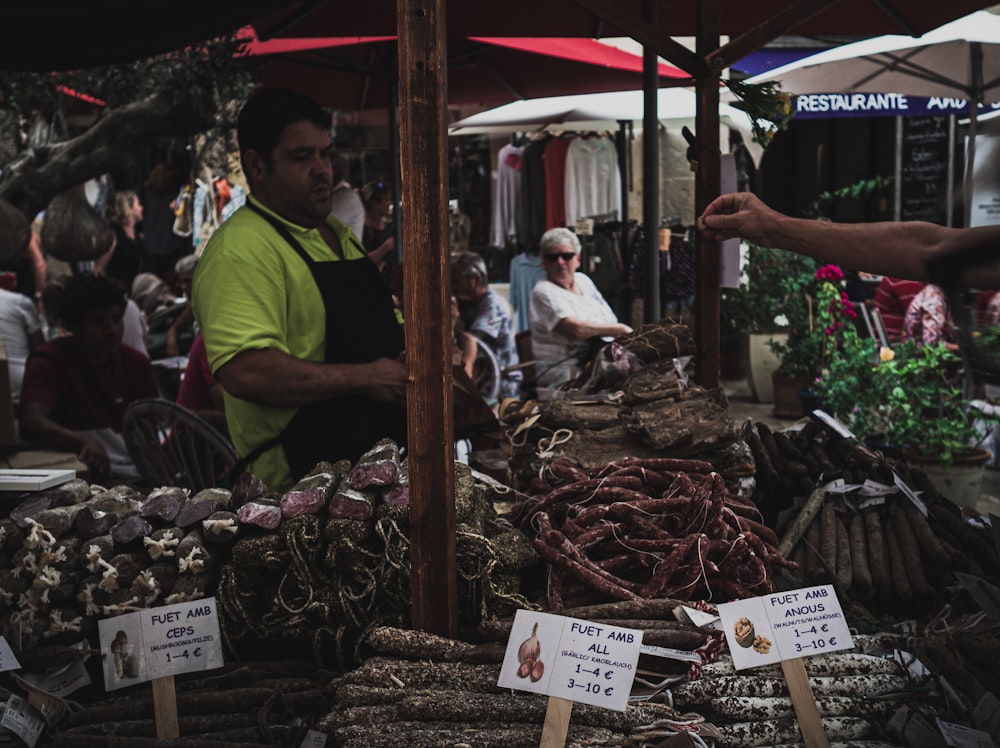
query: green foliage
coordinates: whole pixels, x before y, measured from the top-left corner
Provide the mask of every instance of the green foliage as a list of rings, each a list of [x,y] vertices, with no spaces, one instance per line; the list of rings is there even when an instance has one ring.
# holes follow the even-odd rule
[[[844,344],[845,339],[857,336],[854,325],[856,314],[854,307],[841,287],[843,283],[843,274],[838,266],[827,265],[818,269],[809,281],[799,278],[807,312],[792,320],[787,343],[771,342],[771,349],[781,361],[777,373],[810,380],[816,379],[825,370]]]
[[[822,191],[810,207],[809,213],[818,218],[823,219],[830,214],[830,209],[837,200],[851,200],[866,204],[873,199],[885,198],[891,195],[894,183],[894,177],[877,176],[872,178],[859,180],[845,187],[832,191]]]
[[[880,366],[879,371],[891,384],[885,404],[886,436],[890,443],[908,446],[923,454],[938,456],[944,468],[950,467],[955,456],[968,452],[982,442],[983,437],[975,423],[983,418],[983,413],[971,410],[959,378],[960,357],[943,344],[921,345],[909,341],[897,347],[895,357]]]
[[[747,333],[787,333],[792,320],[808,318],[808,296],[818,264],[810,258],[789,251],[749,245],[739,287],[722,289],[720,307],[723,337],[731,337]]]
[[[751,139],[766,148],[770,144],[776,132],[787,129],[794,114],[790,95],[782,91],[779,81],[756,84],[749,84],[743,81],[731,79],[722,81],[739,100],[733,105],[744,110],[750,116],[753,134]]]
[[[884,435],[887,429],[885,406],[892,384],[879,368],[879,344],[872,338],[862,337],[856,334],[845,336],[838,354],[830,363],[828,368],[816,384],[815,389],[822,397],[823,409],[834,415],[859,437]]]
[[[891,444],[912,449],[922,454],[939,457],[943,467],[949,467],[956,456],[967,453],[982,443],[983,436],[975,422],[990,419],[982,413],[971,409],[960,382],[960,356],[943,345],[921,345],[911,341],[900,343],[891,351],[884,349],[883,359],[876,363],[873,341],[859,340],[849,344],[816,387],[824,398],[824,408],[839,418],[859,437],[882,435]]]

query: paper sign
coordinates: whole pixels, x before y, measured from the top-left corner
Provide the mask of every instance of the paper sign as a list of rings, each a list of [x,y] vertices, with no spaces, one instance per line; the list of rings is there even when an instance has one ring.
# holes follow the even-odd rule
[[[938,719],[936,723],[944,738],[947,745],[953,748],[995,748],[995,744],[989,734],[983,731]]]
[[[719,610],[736,669],[743,669],[800,657],[852,648],[853,643],[847,623],[832,585],[822,585],[721,604]]]
[[[612,626],[550,614],[517,610],[497,686],[542,694],[619,711],[626,709],[640,651],[643,631]],[[537,656],[529,662],[520,660],[518,656],[523,644]]]
[[[13,652],[5,636],[0,636],[0,672],[22,668]]]
[[[641,654],[645,654],[668,659],[697,663],[702,663],[702,656],[696,652],[656,646],[652,645],[641,645],[640,650]]]
[[[971,716],[971,721],[975,727],[988,733],[996,740],[1000,739],[1000,700],[991,692],[987,692],[973,710]]]
[[[173,605],[154,608],[98,621],[106,687],[108,691],[167,676],[221,667],[224,663],[221,647],[221,639],[215,597]]]
[[[708,626],[717,627],[719,619],[719,615],[687,606],[681,606],[683,611],[693,625],[701,627]]]
[[[23,672],[21,676],[26,683],[35,688],[46,693],[59,698],[64,698],[79,689],[92,683],[91,678],[82,660],[78,658],[73,660],[69,665],[41,674]]]
[[[224,664],[221,647],[221,636],[217,610],[214,597],[161,608],[139,611],[146,650],[145,657],[150,679],[220,667]]]
[[[816,409],[812,411],[811,415],[829,427],[836,433],[844,438],[855,438],[855,435],[848,429],[846,425],[833,416],[820,409]]]
[[[924,517],[928,517],[928,510],[924,503],[908,484],[893,471],[894,483],[903,493],[916,507]]]
[[[300,745],[300,748],[325,748],[327,741],[327,735],[312,729],[308,729]]]
[[[0,724],[21,738],[30,748],[35,745],[46,724],[40,715],[25,699],[13,694],[9,698],[4,709]]]

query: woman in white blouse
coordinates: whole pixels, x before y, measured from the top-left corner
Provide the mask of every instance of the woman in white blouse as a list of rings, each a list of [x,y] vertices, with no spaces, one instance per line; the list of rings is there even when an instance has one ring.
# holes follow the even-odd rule
[[[579,271],[581,246],[576,234],[565,228],[553,228],[540,238],[540,253],[546,277],[535,285],[530,298],[530,322],[532,349],[536,367],[538,386],[553,387],[577,376],[593,338],[603,338],[609,340],[615,336],[631,332],[631,327],[621,323],[589,277]]]

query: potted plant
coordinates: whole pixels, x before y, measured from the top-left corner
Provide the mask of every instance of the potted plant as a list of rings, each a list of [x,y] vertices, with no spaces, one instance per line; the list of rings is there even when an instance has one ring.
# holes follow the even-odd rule
[[[982,445],[985,438],[983,423],[997,418],[972,407],[960,380],[960,356],[944,344],[922,345],[908,340],[891,349],[882,349],[877,364],[873,355],[874,347],[862,341],[860,348],[851,348],[852,354],[835,362],[817,386],[826,398],[824,405],[860,438],[883,435],[886,442],[901,451],[907,461],[920,467],[941,492],[957,503],[972,506],[978,498],[983,468],[991,455]]]
[[[808,282],[800,281],[806,309],[805,315],[792,321],[787,341],[772,341],[771,348],[781,362],[773,374],[775,398],[775,415],[781,417],[796,417],[802,415],[802,396],[837,357],[847,340],[853,340],[857,335],[855,325],[857,314],[843,287],[845,275],[837,265],[824,265],[816,270]]]
[[[745,245],[741,260],[741,281],[738,288],[722,289],[720,302],[721,338],[730,345],[744,336],[748,356],[747,377],[751,392],[758,402],[770,402],[772,398],[771,375],[779,363],[769,346],[771,340],[783,341],[789,330],[790,320],[807,318],[807,305],[805,289],[810,286],[818,264],[812,259],[784,250]]]

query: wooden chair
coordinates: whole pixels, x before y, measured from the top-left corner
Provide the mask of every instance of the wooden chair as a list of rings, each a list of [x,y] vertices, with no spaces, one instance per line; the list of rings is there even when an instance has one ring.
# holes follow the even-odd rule
[[[228,474],[238,461],[238,454],[227,437],[195,413],[171,401],[162,399],[142,399],[129,404],[124,417],[123,436],[130,456],[145,483],[151,487],[176,486],[189,489],[193,493],[208,487],[226,487]]]

